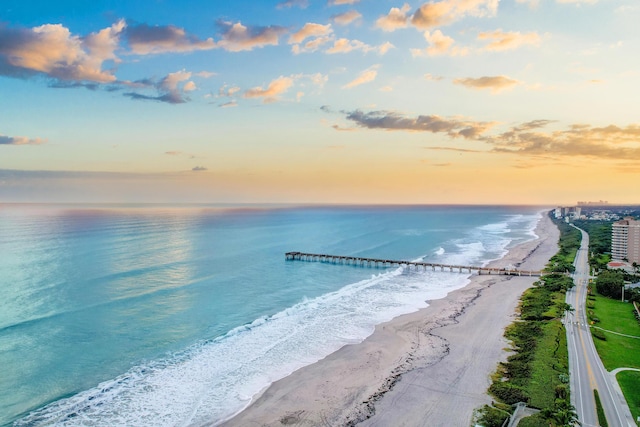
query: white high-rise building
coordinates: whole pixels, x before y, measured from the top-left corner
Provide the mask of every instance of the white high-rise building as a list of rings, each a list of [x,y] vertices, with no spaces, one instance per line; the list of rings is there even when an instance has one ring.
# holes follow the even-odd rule
[[[636,263],[640,264],[640,222],[631,218],[626,218],[623,220],[614,222],[612,226],[612,249],[611,247],[612,260],[620,261],[625,260],[630,263]]]

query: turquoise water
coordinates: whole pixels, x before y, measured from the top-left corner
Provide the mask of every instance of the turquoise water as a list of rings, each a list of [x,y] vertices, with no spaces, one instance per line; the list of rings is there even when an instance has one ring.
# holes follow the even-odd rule
[[[441,297],[467,283],[468,274],[408,271],[398,268],[367,268],[321,263],[285,261],[284,252],[297,251],[479,265],[502,256],[507,247],[534,238],[533,229],[540,215],[540,207],[228,207],[0,205],[0,425],[106,425],[153,426],[194,425],[221,421],[246,406],[253,395],[294,370],[318,360],[346,344],[362,341],[377,324],[427,305],[424,301]]]

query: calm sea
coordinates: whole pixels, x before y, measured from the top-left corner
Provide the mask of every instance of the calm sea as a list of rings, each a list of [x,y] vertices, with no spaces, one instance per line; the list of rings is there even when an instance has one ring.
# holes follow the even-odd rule
[[[529,207],[280,207],[16,205],[0,205],[0,425],[188,426],[224,420],[247,405],[252,396],[274,381],[350,343],[359,342],[372,333],[375,325],[426,306],[425,301],[442,297],[468,283],[468,274],[407,271],[400,268],[368,268],[312,262],[285,261],[284,252],[297,251],[479,265],[502,256],[508,247],[531,239],[542,209]]]

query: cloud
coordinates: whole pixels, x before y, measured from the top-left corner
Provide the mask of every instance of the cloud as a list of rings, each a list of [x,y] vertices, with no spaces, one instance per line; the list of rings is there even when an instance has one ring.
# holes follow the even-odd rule
[[[40,145],[46,143],[46,139],[38,138],[30,138],[22,136],[9,136],[0,134],[0,146],[3,145]]]
[[[496,52],[516,49],[524,45],[533,45],[537,46],[540,44],[541,38],[536,32],[532,32],[524,34],[517,32],[504,32],[499,29],[491,32],[482,32],[477,36],[478,40],[491,40],[484,48],[484,50]]]
[[[221,87],[220,88],[218,92],[218,96],[223,97],[232,97],[236,94],[240,92],[241,88],[237,86],[233,86],[229,87],[226,84]]]
[[[174,156],[178,156],[183,154],[183,152],[179,151],[168,151],[163,154]]]
[[[248,27],[241,24],[240,22],[234,23],[219,20],[218,24],[222,31],[222,40],[218,41],[218,45],[226,50],[234,52],[243,51],[248,51],[268,45],[278,45],[279,37],[288,31],[283,27],[278,26],[258,27]]]
[[[368,69],[363,71],[353,80],[342,87],[343,88],[348,89],[367,83],[374,81],[377,76],[377,70],[379,67],[379,65],[374,65]]]
[[[583,4],[593,4],[597,2],[599,0],[555,0],[558,2],[556,3],[565,4],[574,4],[578,5]]]
[[[454,84],[461,85],[473,89],[487,89],[494,93],[497,93],[503,90],[510,89],[521,82],[505,76],[484,76],[486,77],[474,78],[460,78],[452,80]]]
[[[230,101],[219,105],[220,108],[224,108],[237,107],[238,105],[236,101]]]
[[[114,53],[119,41],[119,37],[126,25],[124,20],[120,20],[111,26],[96,33],[92,33],[84,37],[72,35],[69,29],[60,24],[47,24],[29,29],[23,28],[12,28],[0,24],[0,74],[15,77],[25,77],[41,73],[54,79],[66,81],[85,81],[101,83],[108,83],[117,81],[111,70],[102,70],[103,63],[108,60],[117,61],[118,59]]]
[[[340,14],[332,15],[331,18],[336,24],[343,26],[349,25],[353,22],[362,17],[360,13],[354,10],[352,10]]]
[[[278,9],[282,9],[289,8],[298,7],[302,9],[306,9],[307,8],[309,4],[308,0],[287,0],[277,4],[276,7]]]
[[[482,140],[494,145],[494,151],[499,152],[531,156],[562,157],[573,157],[578,156],[599,159],[604,158],[618,160],[637,161],[640,157],[640,125],[634,124],[623,127],[612,125],[601,127],[594,127],[590,125],[574,124],[563,130],[547,131],[541,130],[552,121],[544,120],[539,120],[512,127],[511,129],[498,135],[486,137]]]
[[[183,70],[174,73],[170,73],[158,82],[152,84],[159,93],[159,95],[155,96],[143,94],[135,92],[129,92],[122,94],[125,96],[135,100],[152,100],[174,104],[184,103],[190,100],[185,93],[196,89],[196,84],[192,81],[188,81],[193,73]]]
[[[257,87],[247,90],[243,95],[244,98],[263,98],[264,103],[276,102],[278,96],[284,93],[292,86],[294,82],[293,78],[281,76],[280,77],[270,82],[265,90],[261,87]]]
[[[194,73],[195,76],[205,78],[209,78],[217,75],[217,73],[205,71],[201,71],[201,72]]]
[[[445,118],[435,115],[422,115],[415,117],[406,117],[400,113],[388,111],[373,111],[366,113],[359,110],[349,112],[345,112],[347,120],[355,122],[358,126],[369,129],[380,129],[390,131],[428,132],[433,133],[444,133],[453,138],[461,137],[465,139],[477,139],[493,127],[497,123],[493,122],[480,122],[468,120],[462,120],[458,118]]]
[[[328,0],[328,4],[329,6],[344,5],[351,5],[359,2],[361,0]]]
[[[452,147],[443,147],[438,146],[434,147],[426,147],[424,148],[429,150],[444,151],[451,151],[465,153],[485,153],[486,151],[467,149]]]
[[[212,38],[201,40],[195,36],[187,34],[184,29],[172,25],[162,26],[152,26],[145,24],[134,25],[126,28],[125,34],[129,47],[134,54],[142,55],[179,52],[190,52],[198,50],[207,50],[215,48],[216,44]]]
[[[196,172],[203,171],[207,171],[208,169],[206,167],[200,166],[196,166],[192,168],[192,171]]]
[[[538,6],[539,2],[539,0],[516,0],[517,3],[528,4],[530,8],[534,9],[535,8]]]
[[[384,31],[391,32],[401,28],[406,28],[409,23],[409,18],[408,13],[411,8],[406,2],[400,9],[395,7],[391,8],[388,14],[379,18],[376,22],[376,27]]]
[[[324,45],[333,40],[333,37],[329,36],[321,36],[308,41],[302,45],[298,44],[293,45],[291,50],[295,55],[306,52],[313,52],[317,50]]]
[[[332,33],[331,24],[323,25],[315,23],[306,23],[300,30],[292,34],[289,39],[289,44],[299,44],[307,38],[312,37],[326,36]]]
[[[444,77],[442,76],[435,76],[429,73],[424,74],[424,76],[425,80],[436,81],[440,81],[444,79]]]
[[[328,54],[337,54],[342,53],[342,54],[360,50],[366,53],[373,51],[377,52],[382,55],[388,52],[388,50],[394,47],[390,42],[386,42],[379,46],[371,46],[358,40],[350,40],[345,38],[334,40],[333,46],[324,51]]]
[[[423,4],[414,14],[411,19],[412,24],[418,28],[424,30],[428,30],[437,27],[448,25],[461,19],[468,15],[476,17],[488,17],[495,16],[498,6],[499,0],[445,0],[438,2],[431,2]]]
[[[425,50],[417,49],[410,49],[411,52],[414,57],[427,55],[430,56],[446,55],[453,56],[463,56],[468,54],[469,52],[468,48],[465,48],[454,46],[455,42],[453,38],[445,35],[439,30],[436,30],[432,32],[425,31],[424,36],[429,45]]]

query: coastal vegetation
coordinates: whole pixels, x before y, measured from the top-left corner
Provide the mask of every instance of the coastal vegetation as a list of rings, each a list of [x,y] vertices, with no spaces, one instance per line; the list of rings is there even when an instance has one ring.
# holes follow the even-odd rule
[[[508,357],[506,362],[501,362],[493,377],[489,392],[496,400],[492,406],[485,406],[480,411],[481,417],[478,423],[487,427],[501,426],[507,416],[505,409],[512,410],[512,405],[518,402],[526,402],[528,406],[542,410],[538,413],[520,420],[519,427],[539,427],[575,425],[576,420],[574,408],[570,405],[568,357],[565,329],[561,321],[564,312],[573,308],[564,302],[566,291],[574,285],[571,278],[561,273],[573,270],[573,261],[580,244],[580,232],[564,223],[557,223],[561,233],[558,253],[552,257],[546,269],[550,273],[544,276],[525,292],[521,298],[519,319],[506,329],[505,336],[511,341],[513,354]]]
[[[573,264],[578,248],[579,250],[581,239],[581,232],[563,221],[554,221],[560,231],[559,250],[550,260],[545,270],[549,272],[558,272],[562,273],[567,272],[573,272],[575,268]]]

